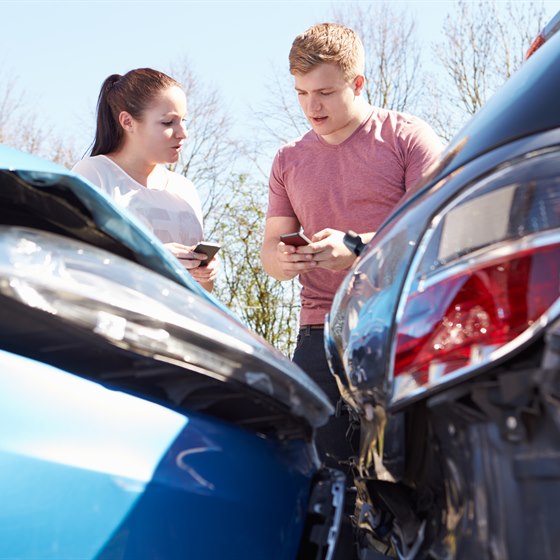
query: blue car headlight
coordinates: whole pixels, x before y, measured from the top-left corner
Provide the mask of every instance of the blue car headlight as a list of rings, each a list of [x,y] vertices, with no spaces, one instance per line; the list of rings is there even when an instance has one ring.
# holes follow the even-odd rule
[[[214,304],[164,276],[130,261],[82,242],[42,231],[19,227],[0,226],[0,295],[56,317],[67,324],[102,338],[112,345],[222,381],[232,381],[287,407],[293,415],[305,418],[311,426],[325,424],[332,409],[328,399],[315,383],[287,358]]]

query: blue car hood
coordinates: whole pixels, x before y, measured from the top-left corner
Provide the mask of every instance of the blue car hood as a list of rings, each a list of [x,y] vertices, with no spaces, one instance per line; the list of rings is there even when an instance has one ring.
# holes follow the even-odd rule
[[[90,318],[107,304],[117,317],[125,315],[141,329],[146,325],[156,325],[180,345],[189,344],[194,353],[199,351],[207,357],[206,361],[195,363],[181,356],[166,356],[165,359],[191,371],[204,371],[204,375],[218,377],[228,386],[236,386],[255,395],[256,400],[271,399],[312,426],[323,425],[333,410],[326,396],[304,372],[262,339],[249,331],[231,311],[200,287],[156,237],[91,183],[60,166],[0,145],[0,280],[4,279],[5,290],[0,289],[0,297],[5,297],[4,321],[7,335],[10,328],[7,306],[16,305],[11,312],[15,319],[33,311],[33,302],[13,293],[10,286],[20,281],[29,284],[33,293],[56,294],[63,302],[71,302],[75,309],[68,317]],[[119,285],[115,278],[117,269],[129,277],[122,286],[130,287],[138,280],[149,281],[174,295],[177,305],[167,310],[170,314],[165,321],[161,312],[153,312],[148,308],[137,310],[121,308],[114,294],[110,302],[102,302],[98,294],[84,291],[80,285],[80,250],[97,259],[98,269],[92,270],[91,276],[101,278],[105,259],[114,261],[114,269],[110,265],[103,282],[115,282],[106,293],[118,293]],[[57,261],[69,277],[77,271],[74,283],[65,280],[58,283],[57,269],[36,268],[39,272],[23,277],[19,263],[25,248],[18,254],[17,243],[27,238],[47,255],[50,263]],[[56,312],[51,314],[42,331],[44,336],[57,331],[62,314]],[[149,353],[148,347],[129,342],[126,350]],[[22,326],[23,337],[39,318],[31,317]],[[68,268],[60,256],[65,250],[74,252]],[[27,343],[19,352],[30,353],[39,348]],[[88,323],[86,332],[93,340],[96,336],[95,328]],[[138,289],[137,294],[154,299],[149,289]],[[176,311],[182,304],[184,308],[183,314]],[[81,357],[78,352],[76,359],[81,367]],[[149,359],[164,359],[150,354]],[[33,355],[33,359],[42,359],[42,355]],[[75,261],[77,270],[70,271]]]

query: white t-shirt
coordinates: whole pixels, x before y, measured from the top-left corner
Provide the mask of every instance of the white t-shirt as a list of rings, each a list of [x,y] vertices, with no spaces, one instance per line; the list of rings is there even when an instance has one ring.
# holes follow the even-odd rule
[[[127,209],[146,225],[163,243],[176,242],[189,246],[195,245],[203,239],[203,224],[201,204],[197,191],[192,182],[177,173],[172,172],[162,166],[157,166],[155,186],[146,187],[137,182],[114,162],[104,155],[85,158],[74,165],[73,171],[81,175],[105,192],[121,207]]]

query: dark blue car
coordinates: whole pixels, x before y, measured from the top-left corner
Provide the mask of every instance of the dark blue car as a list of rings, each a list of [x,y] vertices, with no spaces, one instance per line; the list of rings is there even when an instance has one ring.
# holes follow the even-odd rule
[[[331,558],[340,522],[344,481],[340,472],[321,469],[313,442],[314,428],[325,423],[332,410],[326,396],[299,368],[250,331],[199,286],[157,240],[89,183],[62,168],[0,145],[0,559],[74,560],[79,559],[262,559]]]
[[[560,493],[560,49],[560,13],[546,27],[530,52],[535,52],[449,144],[438,164],[414,192],[409,192],[364,249],[337,292],[326,325],[326,342],[333,374],[337,376],[354,428],[352,467],[357,494],[354,518],[361,558],[393,558],[423,560],[555,560],[560,557],[558,509]],[[359,236],[348,234],[356,249],[360,253]]]

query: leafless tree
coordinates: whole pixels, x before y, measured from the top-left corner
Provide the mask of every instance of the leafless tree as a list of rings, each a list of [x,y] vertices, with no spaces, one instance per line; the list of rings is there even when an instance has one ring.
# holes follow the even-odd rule
[[[407,8],[403,6],[399,9],[398,4],[386,2],[371,2],[367,3],[342,4],[334,10],[334,20],[356,30],[364,45],[366,66],[365,70],[366,80],[365,97],[371,105],[398,111],[410,111],[417,103],[419,95],[424,89],[421,59],[422,50],[418,40],[415,21]]]
[[[441,64],[442,76],[431,81],[430,97],[433,101],[428,111],[428,118],[442,137],[449,140],[465,122],[481,108],[491,96],[518,68],[522,62],[524,53],[544,23],[544,9],[542,3],[526,2],[516,2],[498,3],[494,0],[474,2],[459,0],[451,13],[446,17],[442,32],[444,39],[433,46],[435,57]]]
[[[61,138],[45,125],[41,124],[37,115],[31,108],[31,104],[20,89],[17,78],[13,77],[8,79],[0,79],[0,143],[8,145],[12,147],[56,162],[70,168],[77,159],[76,149],[72,142]]]
[[[183,85],[187,98],[188,108],[187,118],[188,140],[179,162],[173,169],[188,177],[196,185],[202,196],[205,219],[210,218],[223,204],[223,199],[228,196],[226,189],[227,181],[238,160],[238,152],[232,136],[232,121],[217,89],[203,82],[192,68],[188,59],[184,58],[171,67],[170,74]]]
[[[17,81],[13,79],[6,79],[1,81],[0,92],[0,143],[8,144],[11,134],[10,125],[14,114],[21,109],[22,103],[21,93],[18,92],[17,87]]]
[[[268,93],[267,98],[269,102],[254,110],[255,120],[255,137],[260,148],[259,153],[269,149],[275,149],[309,130],[309,125],[298,104],[293,82],[288,72],[288,64],[286,55],[286,69],[281,71],[277,68],[273,69],[267,80],[266,87]]]

